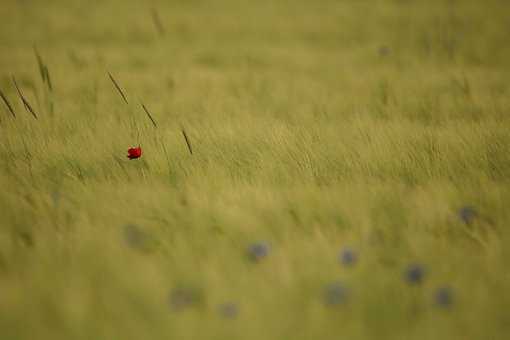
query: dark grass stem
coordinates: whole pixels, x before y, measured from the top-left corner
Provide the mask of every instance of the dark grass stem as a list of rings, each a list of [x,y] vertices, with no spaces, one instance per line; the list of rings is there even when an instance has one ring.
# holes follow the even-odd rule
[[[123,99],[126,104],[128,104],[128,102],[126,97],[118,84],[111,74],[112,73],[108,72],[109,77],[119,93]]]
[[[182,133],[184,137],[186,143],[189,151],[192,156],[193,154],[193,152],[191,144],[189,139],[184,129],[185,128],[181,128]]]
[[[32,114],[35,119],[39,119],[37,115],[29,103],[23,95],[20,88],[19,87],[14,76],[12,78],[13,82],[22,101],[26,110]]]
[[[10,103],[4,93],[0,90],[0,96],[8,109],[11,114],[15,119],[16,117],[16,115]]]
[[[141,105],[146,114],[151,121],[155,128],[156,127],[157,129],[157,125],[151,114],[149,112],[145,105],[142,102]]]
[[[154,24],[158,32],[161,36],[165,35],[165,29],[162,23],[158,12],[156,9],[152,9],[151,13],[153,21]]]
[[[45,82],[46,84],[46,77],[45,66],[43,62],[42,58],[38,52],[37,48],[38,47],[34,46],[34,51],[37,61],[41,78],[44,84]]]
[[[51,79],[48,68],[45,64],[44,68],[44,72],[48,88],[51,93],[53,91],[53,87]]]

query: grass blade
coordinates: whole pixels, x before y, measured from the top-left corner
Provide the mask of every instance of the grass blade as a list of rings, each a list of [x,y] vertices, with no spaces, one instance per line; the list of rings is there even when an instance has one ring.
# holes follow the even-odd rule
[[[18,86],[14,76],[13,75],[12,79],[19,96],[23,103],[26,110],[28,110],[27,106],[24,99],[23,95],[19,87]]]
[[[35,45],[34,47],[34,51],[37,61],[39,69],[39,70],[43,83],[46,83],[46,79],[45,66],[40,55]]]
[[[193,154],[192,147],[188,137],[184,129],[185,128],[181,128],[182,133],[184,137],[186,143],[189,151],[191,155]]]
[[[34,117],[36,119],[38,119],[38,117],[33,109],[29,103],[26,99],[22,99],[24,100],[24,103],[28,110]]]
[[[14,76],[12,78],[13,82],[22,101],[24,105],[25,109],[33,115],[35,119],[39,119],[37,115],[29,103],[25,98],[22,93],[18,85]]]
[[[157,125],[155,121],[143,103],[141,103],[141,105],[143,109],[153,124],[155,128],[156,126],[157,128]]]
[[[108,74],[111,80],[119,93],[125,102],[127,105],[128,103],[126,97],[118,84],[109,71]]]
[[[158,13],[156,9],[152,9],[151,13],[154,24],[159,34],[162,36],[165,34],[165,29],[161,21]]]
[[[14,111],[12,107],[7,98],[1,90],[0,91],[0,96],[7,107],[9,111],[14,118],[16,118],[15,112]]]
[[[51,93],[53,90],[52,82],[50,76],[49,71],[46,65],[44,67],[44,73],[45,75],[48,88],[50,91]]]

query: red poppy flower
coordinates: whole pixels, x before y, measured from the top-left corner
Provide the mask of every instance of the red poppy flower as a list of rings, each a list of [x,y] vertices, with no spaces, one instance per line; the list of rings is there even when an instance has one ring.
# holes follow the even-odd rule
[[[126,156],[130,159],[135,159],[141,157],[142,153],[142,150],[140,146],[133,148],[129,148],[128,151],[128,156]]]

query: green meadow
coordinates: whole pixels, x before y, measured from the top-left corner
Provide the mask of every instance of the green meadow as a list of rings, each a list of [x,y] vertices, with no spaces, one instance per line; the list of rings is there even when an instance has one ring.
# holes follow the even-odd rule
[[[510,337],[510,43],[510,2],[503,0],[293,0],[178,0],[141,2],[113,0],[1,0],[0,9],[0,340],[276,339],[498,340]],[[127,149],[141,145],[142,157],[128,160]]]

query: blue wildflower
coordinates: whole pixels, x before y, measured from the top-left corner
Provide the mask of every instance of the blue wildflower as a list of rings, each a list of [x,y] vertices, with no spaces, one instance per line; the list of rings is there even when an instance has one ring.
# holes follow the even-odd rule
[[[228,303],[224,303],[219,306],[218,310],[221,316],[228,319],[232,319],[236,318],[239,312],[239,308],[238,308],[237,304],[236,304],[232,302],[226,302]]]
[[[270,252],[270,248],[268,244],[264,242],[256,242],[258,243],[251,244],[248,248],[248,255],[250,259],[256,262],[257,262],[268,256],[269,252]]]
[[[445,308],[450,307],[453,303],[453,292],[451,288],[447,286],[444,286],[437,289],[434,296],[435,302],[438,306]]]
[[[349,291],[345,285],[341,282],[337,281],[332,283],[331,283],[326,286],[324,292],[324,301],[326,305],[331,306],[337,305],[345,303],[348,299]]]
[[[345,248],[340,252],[339,257],[339,262],[346,266],[352,266],[356,264],[357,260],[357,255],[355,251],[349,248]]]
[[[147,236],[137,225],[133,224],[126,224],[123,229],[124,237],[126,244],[131,247],[141,249],[145,247],[147,239]]]
[[[192,289],[182,288],[178,288],[171,291],[169,295],[168,301],[171,308],[176,311],[181,311],[196,304],[200,301],[200,293]]]
[[[420,284],[423,280],[425,275],[425,271],[423,267],[421,265],[417,264],[410,264],[406,269],[404,273],[404,277],[406,281],[410,284]]]
[[[474,207],[472,206],[465,206],[460,209],[459,208],[458,214],[459,218],[466,224],[470,224],[478,217],[478,213]]]

